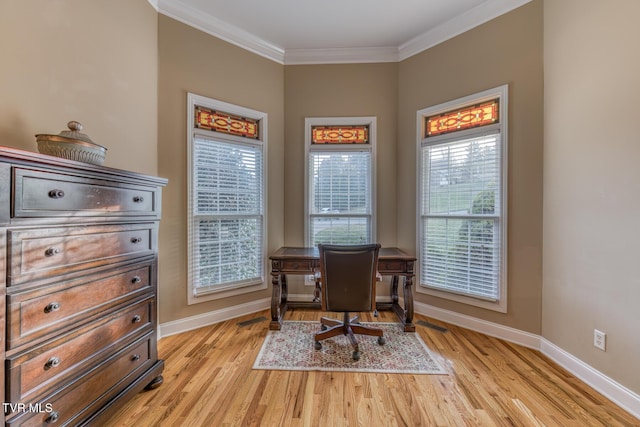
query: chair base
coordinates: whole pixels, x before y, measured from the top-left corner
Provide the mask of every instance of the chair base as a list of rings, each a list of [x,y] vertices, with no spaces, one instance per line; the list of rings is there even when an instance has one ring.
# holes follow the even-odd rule
[[[371,336],[378,336],[378,345],[384,345],[385,341],[382,330],[378,328],[363,325],[359,323],[358,316],[350,319],[348,312],[344,312],[344,321],[323,317],[321,319],[322,331],[315,334],[314,337],[316,351],[322,348],[320,341],[329,338],[340,335],[347,335],[354,348],[352,358],[357,361],[360,357],[359,346],[355,334]]]

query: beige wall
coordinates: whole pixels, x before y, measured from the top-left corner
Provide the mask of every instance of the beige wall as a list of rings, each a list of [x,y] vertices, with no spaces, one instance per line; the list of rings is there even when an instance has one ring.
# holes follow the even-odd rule
[[[635,105],[640,97],[640,57],[631,40],[640,40],[639,3],[634,0],[615,0],[616,7],[594,0],[545,1],[537,0],[398,64],[376,64],[281,66],[158,14],[146,1],[114,0],[106,2],[32,0],[0,2],[0,144],[36,151],[34,133],[57,133],[72,119],[84,122],[86,132],[97,142],[109,147],[106,165],[170,178],[165,190],[160,238],[160,321],[164,323],[269,297],[269,290],[189,307],[186,303],[186,93],[189,91],[269,113],[268,189],[269,249],[303,243],[303,224],[304,116],[374,115],[378,117],[378,238],[384,245],[397,245],[415,254],[416,110],[507,83],[510,89],[509,168],[509,312],[501,314],[418,294],[416,300],[541,335],[546,339],[636,392],[640,389],[640,372],[636,369],[640,338],[637,332],[640,280],[636,270],[640,173],[635,161],[640,155],[635,129]],[[606,353],[591,347],[594,327],[609,334]],[[543,43],[544,47],[544,111],[543,104]],[[543,112],[545,121],[543,172]]]
[[[97,143],[108,148],[105,165],[151,174],[157,173],[157,13],[147,1],[114,0],[110,1],[66,1],[31,0],[27,1],[3,1],[0,5],[0,144],[37,152],[35,133],[56,134],[65,129],[68,121],[76,120],[84,124],[84,131]]]
[[[377,241],[386,246],[395,246],[396,198],[396,153],[397,63],[380,64],[312,65],[287,66],[285,72],[286,136],[284,165],[285,173],[285,244],[292,246],[304,246],[304,185],[305,157],[304,122],[306,117],[376,116],[377,122],[376,161]]]
[[[284,241],[289,246],[304,246],[304,192],[305,154],[304,123],[306,117],[352,117],[375,116],[377,128],[376,153],[376,240],[386,246],[396,246],[396,142],[397,80],[397,64],[393,63],[377,64],[311,65],[294,65],[285,67],[285,119],[286,127],[284,167],[285,219]],[[290,294],[295,297],[310,294],[312,288],[304,288],[300,277],[291,277],[288,282]],[[388,294],[387,289],[380,289],[381,294]]]
[[[268,173],[267,182],[268,212],[268,252],[283,245],[283,194],[284,102],[284,67],[278,64],[185,25],[163,15],[158,16],[159,67],[159,115],[158,166],[160,175],[169,179],[169,184],[163,193],[163,217],[160,229],[160,296],[159,300],[160,322],[164,323],[269,297],[271,293],[267,290],[187,306],[187,153],[186,142],[187,92],[193,93],[268,113]]]
[[[399,63],[398,151],[398,221],[397,234],[398,246],[412,253],[416,253],[416,114],[417,110],[505,84],[509,84],[508,173],[508,312],[504,314],[442,299],[416,292],[416,301],[538,334],[541,329],[542,221],[542,136],[543,132],[542,109],[543,82],[542,65],[542,2],[537,0]]]
[[[633,0],[618,0],[611,2],[567,0],[544,2],[545,119],[544,172],[544,255],[542,334],[545,338],[611,378],[640,393],[640,334],[638,330],[640,319],[640,277],[638,270],[640,230],[638,213],[640,209],[640,145],[638,135],[638,101],[640,97],[640,52],[636,44],[640,37],[640,2]],[[594,327],[607,333],[607,349],[604,353],[592,346]]]

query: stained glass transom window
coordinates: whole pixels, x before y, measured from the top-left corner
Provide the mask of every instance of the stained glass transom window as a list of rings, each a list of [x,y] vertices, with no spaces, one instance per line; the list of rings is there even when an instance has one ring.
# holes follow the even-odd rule
[[[259,137],[259,125],[257,120],[250,119],[233,115],[226,113],[217,111],[199,106],[195,106],[195,127],[212,131],[256,139]]]
[[[465,129],[482,126],[498,122],[499,104],[499,100],[495,99],[481,104],[466,107],[434,116],[426,117],[426,133],[425,137],[433,136]]]
[[[312,144],[369,144],[369,127],[364,125],[360,126],[313,126],[311,129],[312,134],[311,139]]]

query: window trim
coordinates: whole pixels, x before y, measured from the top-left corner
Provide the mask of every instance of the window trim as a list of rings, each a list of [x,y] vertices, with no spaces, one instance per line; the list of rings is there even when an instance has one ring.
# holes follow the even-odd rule
[[[267,244],[268,240],[267,217],[268,196],[267,192],[268,162],[267,156],[268,152],[267,136],[268,132],[268,117],[266,113],[191,93],[187,93],[187,244],[188,248],[187,259],[187,304],[190,305],[203,302],[262,290],[267,288],[267,273],[268,263]],[[260,282],[222,285],[218,288],[197,292],[194,285],[193,259],[192,254],[194,249],[193,218],[193,164],[193,144],[195,135],[200,135],[206,138],[241,144],[260,145],[262,149],[262,255],[262,270]],[[219,110],[228,113],[257,120],[260,124],[259,133],[259,138],[255,140],[239,136],[200,129],[195,128],[194,110],[196,105]]]
[[[327,151],[331,152],[342,151],[348,152],[359,151],[369,151],[371,164],[370,167],[371,172],[370,183],[371,193],[370,197],[371,207],[371,221],[370,225],[371,241],[376,241],[376,170],[376,147],[377,131],[376,126],[377,118],[374,116],[364,116],[362,117],[311,117],[305,118],[305,137],[304,180],[304,238],[305,246],[311,246],[310,225],[309,156],[311,152],[318,152]],[[311,137],[311,132],[312,126],[332,126],[335,125],[369,125],[369,144],[312,144]]]
[[[416,292],[446,299],[503,313],[507,312],[507,260],[508,202],[507,197],[508,189],[508,84],[497,87],[447,102],[422,109],[417,111],[416,178],[416,251],[417,257],[416,280]],[[499,283],[499,297],[497,301],[482,299],[428,287],[422,284],[421,276],[422,266],[422,254],[421,250],[423,230],[421,214],[423,172],[422,153],[423,143],[427,140],[430,145],[435,143],[454,140],[460,140],[493,131],[498,130],[500,134],[500,162],[501,200],[499,217],[500,231],[500,260]],[[425,138],[425,118],[470,105],[487,101],[499,98],[500,106],[498,123]]]

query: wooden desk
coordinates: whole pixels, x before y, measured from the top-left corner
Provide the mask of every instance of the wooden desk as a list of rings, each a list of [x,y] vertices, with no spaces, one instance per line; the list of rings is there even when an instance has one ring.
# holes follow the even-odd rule
[[[317,248],[303,247],[282,247],[270,256],[272,281],[271,316],[270,330],[280,330],[284,316],[288,307],[301,307],[320,308],[319,296],[316,289],[315,297],[312,301],[304,302],[288,302],[287,274],[306,275],[312,275],[319,267],[319,253]],[[415,326],[412,322],[413,316],[413,296],[411,287],[413,283],[415,258],[396,248],[384,248],[380,248],[378,263],[378,272],[382,275],[391,275],[391,302],[377,302],[376,309],[390,309],[396,312],[406,332],[415,332]],[[404,307],[399,306],[398,285],[400,276],[404,277],[403,292]]]

